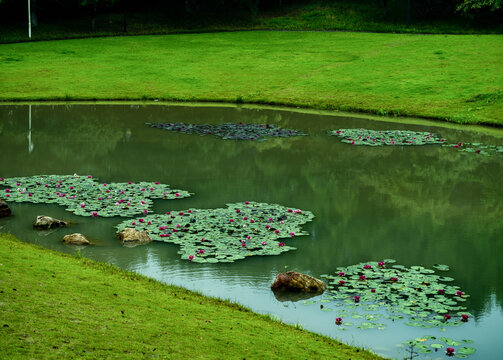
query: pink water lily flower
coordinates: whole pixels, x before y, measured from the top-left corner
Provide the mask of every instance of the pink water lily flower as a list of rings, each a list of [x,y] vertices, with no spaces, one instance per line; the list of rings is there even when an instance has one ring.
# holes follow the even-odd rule
[[[268,243],[264,241],[263,240],[261,244],[264,245],[266,245]]]
[[[380,261],[379,263],[378,261],[378,266],[380,267],[384,267],[385,266],[385,262],[384,261]]]
[[[189,255],[188,258],[189,261],[192,261],[194,259],[194,255]]]
[[[342,318],[339,317],[335,319],[336,325],[341,325],[342,323]]]
[[[358,296],[354,296],[354,302],[357,303],[360,301],[360,297]]]
[[[373,267],[371,265],[367,264],[365,266],[364,264],[364,269],[370,269]]]
[[[95,217],[99,216],[98,215],[98,213],[96,212],[92,212],[92,216]]]
[[[449,356],[454,356],[454,353],[455,349],[453,348],[447,348],[446,351],[446,355]]]
[[[273,231],[277,234],[281,233],[280,232],[280,231],[276,229],[276,230]]]
[[[281,242],[277,245],[280,247],[286,246],[285,245],[285,243]]]
[[[446,320],[446,321],[450,319],[451,319],[451,315],[447,314],[444,315],[444,320]]]
[[[470,317],[466,314],[462,314],[461,317],[462,318],[461,321],[463,322],[467,322],[469,318]]]
[[[341,286],[343,286],[346,282],[343,280],[341,280],[337,283]]]
[[[205,252],[205,250],[201,249],[200,251],[199,249],[199,254],[204,254]]]
[[[245,201],[245,202],[243,203],[247,205],[251,203],[249,201]]]
[[[339,272],[338,275],[340,277],[345,276],[345,273],[343,272]]]

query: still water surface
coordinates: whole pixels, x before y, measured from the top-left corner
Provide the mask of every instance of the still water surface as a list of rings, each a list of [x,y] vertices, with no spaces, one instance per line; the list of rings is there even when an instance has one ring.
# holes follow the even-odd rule
[[[452,141],[503,145],[503,132],[466,128],[462,130],[422,125],[403,125],[366,119],[268,109],[205,106],[119,105],[32,105],[30,122],[28,106],[0,106],[0,177],[46,174],[91,174],[103,181],[157,181],[196,193],[192,198],[155,202],[155,211],[221,207],[227,203],[247,200],[274,203],[312,211],[317,217],[305,228],[311,235],[288,240],[297,250],[277,256],[249,258],[230,264],[195,264],[179,259],[176,245],[157,242],[133,248],[123,247],[115,236],[113,226],[123,218],[101,219],[77,217],[57,205],[10,204],[15,216],[0,220],[0,231],[12,233],[25,241],[63,252],[75,253],[75,249],[62,245],[60,240],[66,233],[83,232],[97,244],[81,251],[84,256],[138,272],[164,282],[183,286],[206,294],[240,302],[258,312],[274,314],[286,322],[367,348],[388,357],[403,359],[407,353],[396,344],[426,334],[473,340],[477,351],[471,359],[502,359],[503,353],[499,345],[503,336],[503,261],[503,154],[487,157],[435,146],[413,147],[356,147],[341,143],[337,138],[326,135],[327,131],[339,128],[404,129],[434,132]],[[335,312],[320,311],[320,303],[304,305],[300,302],[278,301],[268,288],[278,271],[293,269],[315,276],[335,272],[335,267],[392,257],[405,266],[447,264],[452,268],[446,275],[456,278],[455,284],[471,296],[467,306],[474,317],[466,324],[445,330],[408,327],[402,322],[387,322],[386,330],[338,330],[334,323]],[[216,124],[228,122],[265,123],[302,130],[310,136],[266,140],[262,142],[222,140],[213,136],[184,135],[148,128],[144,122],[176,122]],[[35,217],[42,214],[74,221],[73,227],[49,232],[36,232],[31,225]],[[445,358],[443,352],[419,358]],[[325,307],[337,307],[324,302]]]

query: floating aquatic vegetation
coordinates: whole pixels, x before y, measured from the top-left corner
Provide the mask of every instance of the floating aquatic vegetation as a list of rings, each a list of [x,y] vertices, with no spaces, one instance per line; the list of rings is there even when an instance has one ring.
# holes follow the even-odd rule
[[[406,341],[401,344],[415,349],[417,353],[424,354],[441,351],[448,356],[454,356],[458,358],[466,358],[470,355],[474,354],[476,350],[474,347],[466,346],[466,344],[471,344],[474,340],[466,340],[466,339],[458,341],[445,337],[438,337],[427,335],[425,336]]]
[[[168,212],[164,214],[154,214],[138,219],[125,221],[117,226],[119,232],[128,227],[147,231],[154,240],[174,243],[181,246],[179,253],[182,259],[201,263],[232,262],[249,256],[262,255],[276,255],[295,248],[288,246],[279,239],[290,238],[299,235],[306,235],[301,229],[301,225],[312,220],[314,216],[311,212],[303,211],[274,204],[248,202],[227,204],[227,208],[207,209],[191,209],[179,212]]]
[[[0,186],[10,187],[0,192],[0,197],[6,201],[56,204],[67,206],[66,210],[81,216],[106,217],[121,216],[125,217],[148,213],[151,209],[153,203],[152,199],[175,199],[191,196],[187,191],[170,189],[168,185],[155,182],[100,183],[90,175],[85,176],[73,175],[39,175],[27,177],[0,178]]]
[[[330,132],[331,135],[343,138],[342,142],[354,145],[381,146],[388,145],[413,146],[432,144],[443,144],[446,140],[438,137],[432,133],[426,132],[418,132],[406,130],[370,130],[361,128],[359,129],[342,129],[334,130]]]
[[[265,124],[224,123],[219,125],[201,124],[187,124],[179,122],[173,123],[158,123],[154,124],[150,123],[146,123],[146,125],[156,128],[165,130],[178,132],[186,134],[211,135],[215,135],[224,139],[241,140],[264,140],[268,137],[287,137],[305,135],[303,132],[291,129],[282,129],[273,125]]]
[[[452,148],[457,149],[462,152],[471,153],[487,156],[498,154],[503,154],[503,146],[493,145],[486,145],[479,143],[465,143],[459,142],[455,144],[444,144],[443,146]]]
[[[436,275],[434,270],[428,269],[421,266],[413,266],[409,268],[399,264],[392,265],[396,260],[388,259],[383,261],[363,263],[342,268],[337,268],[338,272],[334,275],[321,275],[328,280],[329,298],[342,303],[348,308],[361,307],[365,309],[374,308],[385,308],[393,315],[385,317],[392,320],[401,319],[404,315],[408,316],[406,325],[429,328],[455,326],[468,321],[471,315],[462,304],[470,296],[460,291],[458,286],[446,284],[455,279],[445,276]],[[449,267],[437,264],[436,267],[445,271]]]

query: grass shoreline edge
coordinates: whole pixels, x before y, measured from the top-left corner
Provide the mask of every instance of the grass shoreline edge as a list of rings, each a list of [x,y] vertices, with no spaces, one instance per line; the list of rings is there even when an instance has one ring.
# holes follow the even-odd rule
[[[237,356],[232,350],[244,349],[242,355],[248,358],[280,358],[288,352],[288,358],[304,358],[306,353],[298,350],[309,350],[309,358],[323,358],[329,354],[332,358],[377,359],[381,357],[364,350],[346,345],[339,341],[304,330],[300,327],[285,324],[276,320],[271,316],[255,313],[246,307],[230,301],[205,296],[183,288],[165,284],[134,272],[122,270],[112,265],[58,252],[22,242],[10,234],[0,234],[0,259],[3,270],[0,274],[3,302],[10,305],[0,307],[4,324],[0,331],[1,353],[14,359],[32,356],[43,358],[109,357],[132,358],[144,358],[148,348],[152,355],[174,358],[219,358],[224,354]],[[131,326],[143,331],[128,334],[130,350],[123,354],[121,333]],[[209,349],[217,347],[214,353],[198,353],[196,337],[202,335]],[[162,340],[153,336],[152,331],[169,329],[170,336]],[[87,338],[105,329],[106,340]],[[282,339],[280,349],[275,349],[276,335]],[[75,277],[80,281],[68,284],[68,278]],[[129,293],[134,294],[134,304],[130,303]],[[149,319],[152,313],[157,309],[155,319]],[[283,337],[290,338],[290,342],[285,345]],[[168,317],[173,318],[173,323],[169,325]],[[243,348],[243,339],[249,348]],[[181,316],[181,324],[177,319]]]

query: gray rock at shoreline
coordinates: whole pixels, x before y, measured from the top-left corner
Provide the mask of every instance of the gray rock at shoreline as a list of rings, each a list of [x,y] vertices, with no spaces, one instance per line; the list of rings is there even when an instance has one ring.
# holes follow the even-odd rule
[[[125,229],[121,231],[118,235],[123,244],[127,245],[136,244],[144,244],[148,243],[152,241],[152,239],[149,234],[145,231],[140,231],[130,228],[125,228]]]
[[[74,233],[74,234],[65,235],[62,240],[63,243],[71,245],[89,245],[91,244],[87,238],[82,234],[78,233]]]
[[[11,211],[7,203],[2,200],[0,200],[0,217],[4,217],[9,216],[11,215]]]
[[[277,291],[305,292],[312,293],[323,293],[326,288],[326,286],[324,282],[311,276],[296,272],[289,271],[287,272],[278,274],[274,282],[271,286],[271,289],[276,292]]]
[[[33,226],[38,229],[50,229],[58,227],[63,227],[67,226],[67,222],[47,216],[43,215],[39,215],[41,216],[37,216],[37,218]]]

